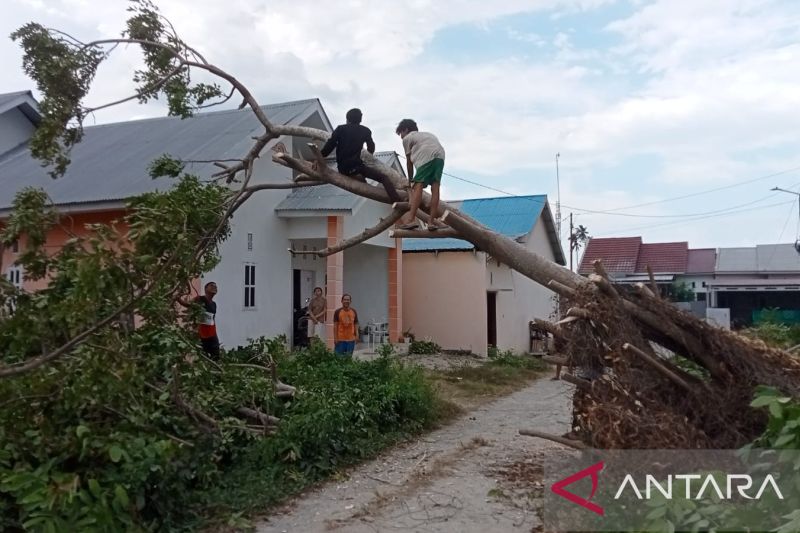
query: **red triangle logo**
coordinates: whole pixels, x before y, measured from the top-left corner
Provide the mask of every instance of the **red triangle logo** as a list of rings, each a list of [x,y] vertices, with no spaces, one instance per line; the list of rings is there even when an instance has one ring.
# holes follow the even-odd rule
[[[590,501],[594,496],[598,486],[599,478],[599,472],[604,468],[604,463],[601,461],[553,484],[551,488],[552,492],[564,498],[601,516],[605,515],[602,507]],[[591,476],[592,482],[592,490],[588,499],[576,495],[566,490],[565,487],[587,476]]]

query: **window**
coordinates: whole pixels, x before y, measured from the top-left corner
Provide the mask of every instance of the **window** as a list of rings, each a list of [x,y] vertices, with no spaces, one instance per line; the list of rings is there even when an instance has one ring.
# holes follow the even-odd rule
[[[247,309],[255,308],[255,264],[244,264],[244,307]]]
[[[691,284],[692,288],[696,288],[696,282],[692,281],[694,282],[691,282]]]
[[[13,266],[8,268],[6,273],[6,277],[11,284],[18,288],[22,288],[23,278],[23,274],[22,267],[17,266]]]
[[[11,248],[11,252],[15,254],[19,253],[19,242],[18,240],[14,240],[11,245],[10,248]]]
[[[253,250],[253,233],[248,233],[247,236],[247,248],[248,252]]]
[[[707,286],[705,281],[702,282],[702,287],[706,287]]]

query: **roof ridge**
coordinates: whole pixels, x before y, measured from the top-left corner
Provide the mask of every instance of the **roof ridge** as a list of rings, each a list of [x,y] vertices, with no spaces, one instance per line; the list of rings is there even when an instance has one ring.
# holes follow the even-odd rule
[[[547,198],[547,194],[531,194],[529,195],[522,195],[500,196],[489,197],[475,198],[470,198],[455,200],[454,201],[466,202],[467,201],[493,200],[506,200],[526,198]]]
[[[167,115],[167,116],[146,117],[144,118],[124,120],[100,124],[85,126],[85,129],[94,129],[109,126],[117,126],[122,124],[135,123],[141,123],[150,121],[165,120],[184,120],[180,117]],[[275,109],[293,106],[293,105],[319,103],[319,98],[311,98],[277,103],[273,104],[265,104],[260,106],[261,109]],[[200,118],[225,114],[248,113],[247,109],[223,109],[219,110],[197,113],[187,118]]]
[[[30,90],[23,90],[21,91],[15,91],[4,93],[0,93],[0,97],[17,96],[27,94],[31,94],[32,96],[32,91]]]

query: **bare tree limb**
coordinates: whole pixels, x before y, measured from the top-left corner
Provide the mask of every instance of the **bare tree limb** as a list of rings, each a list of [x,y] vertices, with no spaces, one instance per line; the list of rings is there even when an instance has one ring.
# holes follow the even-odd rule
[[[528,436],[547,440],[561,444],[565,446],[580,450],[589,449],[586,445],[579,441],[558,436],[534,430],[524,429],[520,429],[519,432],[520,435]]]
[[[340,252],[363,242],[380,234],[397,222],[409,208],[408,203],[402,202],[400,203],[395,203],[391,213],[379,221],[377,225],[366,229],[359,234],[344,240],[334,246],[315,251],[300,251],[289,249],[290,253],[302,255],[316,255],[320,257],[326,257]]]
[[[456,231],[451,229],[443,229],[445,228],[433,231],[427,230],[414,230],[394,229],[389,232],[389,236],[393,238],[427,238],[431,239],[442,238],[462,238],[460,234]]]
[[[697,389],[691,385],[683,378],[671,370],[664,364],[642,350],[629,343],[624,343],[623,349],[636,355],[645,362],[665,377],[683,389],[691,394],[695,393]]]

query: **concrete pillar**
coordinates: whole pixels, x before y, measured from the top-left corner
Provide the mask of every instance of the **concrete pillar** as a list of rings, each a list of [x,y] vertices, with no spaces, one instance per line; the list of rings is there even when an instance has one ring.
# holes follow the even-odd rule
[[[402,335],[403,330],[402,317],[402,293],[403,295],[402,280],[403,276],[402,269],[402,239],[395,239],[395,248],[388,248],[388,289],[389,293],[388,297],[389,307],[389,341],[396,344]]]
[[[326,342],[328,346],[332,348],[334,344],[333,325],[333,317],[335,309],[341,306],[341,300],[343,293],[344,265],[344,253],[340,252],[326,257],[326,298],[327,304],[326,327]],[[337,245],[343,238],[343,234],[344,220],[342,216],[329,216],[327,220],[327,247],[331,247]]]

